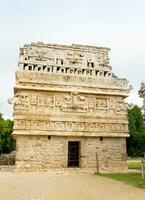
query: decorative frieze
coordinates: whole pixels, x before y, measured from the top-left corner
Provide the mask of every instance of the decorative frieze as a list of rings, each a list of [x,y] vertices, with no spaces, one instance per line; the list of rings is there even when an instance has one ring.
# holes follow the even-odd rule
[[[28,71],[39,72],[65,74],[70,74],[86,76],[93,76],[112,77],[111,68],[109,65],[108,51],[111,50],[108,48],[92,47],[77,45],[66,46],[60,45],[56,45],[48,44],[48,45],[36,43],[33,43],[29,45],[25,45],[22,49],[21,47],[19,62],[19,67],[21,70]]]
[[[14,98],[14,108],[15,112],[24,113],[24,112],[31,113],[40,114],[38,113],[48,114],[57,113],[55,112],[62,113],[91,113],[94,115],[122,115],[126,116],[127,114],[127,110],[125,104],[121,98],[114,98],[102,96],[102,97],[94,95],[86,95],[75,93],[63,93],[41,94],[41,95],[37,93],[20,93],[16,93],[16,94]]]
[[[124,133],[128,131],[128,124],[120,123],[109,123],[91,122],[83,122],[65,121],[50,121],[44,120],[46,121],[36,120],[17,119],[15,120],[14,129],[17,130],[29,130],[48,131],[61,131],[66,132],[64,131],[73,132],[120,132]]]

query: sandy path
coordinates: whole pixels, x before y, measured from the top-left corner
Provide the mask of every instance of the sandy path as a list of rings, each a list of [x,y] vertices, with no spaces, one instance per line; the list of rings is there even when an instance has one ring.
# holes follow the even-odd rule
[[[89,175],[85,176],[81,175],[67,176],[51,176],[45,173],[33,173],[29,174],[6,172],[0,172],[0,200],[145,200],[145,190],[126,185],[122,183],[106,178],[93,175]]]

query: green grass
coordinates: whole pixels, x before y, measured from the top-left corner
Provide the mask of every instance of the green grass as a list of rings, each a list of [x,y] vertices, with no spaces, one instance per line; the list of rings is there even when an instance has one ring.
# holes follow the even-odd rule
[[[141,157],[128,157],[127,159],[130,160],[139,161],[143,158]]]
[[[141,179],[141,173],[125,173],[121,174],[121,173],[119,174],[98,174],[101,176],[110,178],[115,180],[120,181],[126,184],[131,185],[136,187],[145,188],[145,183],[143,183],[143,181]]]
[[[128,165],[128,169],[141,170],[141,162],[129,162]]]

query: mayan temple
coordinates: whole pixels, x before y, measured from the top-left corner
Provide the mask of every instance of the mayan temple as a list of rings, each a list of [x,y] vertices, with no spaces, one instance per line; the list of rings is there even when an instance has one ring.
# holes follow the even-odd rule
[[[139,97],[143,98],[143,105],[142,109],[144,114],[144,128],[145,126],[145,83],[142,82],[141,85],[140,89],[138,93],[139,93]]]
[[[118,78],[112,71],[109,61],[108,52],[111,50],[108,48],[75,44],[69,45],[46,44],[40,42],[23,45],[25,46],[20,49],[20,53],[18,65],[16,72],[16,80],[14,88],[14,130],[13,135],[17,142],[16,153],[16,169],[19,171],[54,171],[58,173],[64,172],[68,173],[77,172],[91,173],[100,172],[125,172],[127,169],[126,146],[126,137],[128,137],[128,124],[127,109],[124,100],[127,97],[130,90],[129,82],[125,79]]]

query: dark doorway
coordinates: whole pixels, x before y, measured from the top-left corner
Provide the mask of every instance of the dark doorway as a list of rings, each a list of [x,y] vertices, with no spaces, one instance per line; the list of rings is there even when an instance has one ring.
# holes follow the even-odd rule
[[[78,141],[69,141],[68,144],[68,167],[79,167],[79,159],[80,155],[79,157],[80,151],[80,142]]]

